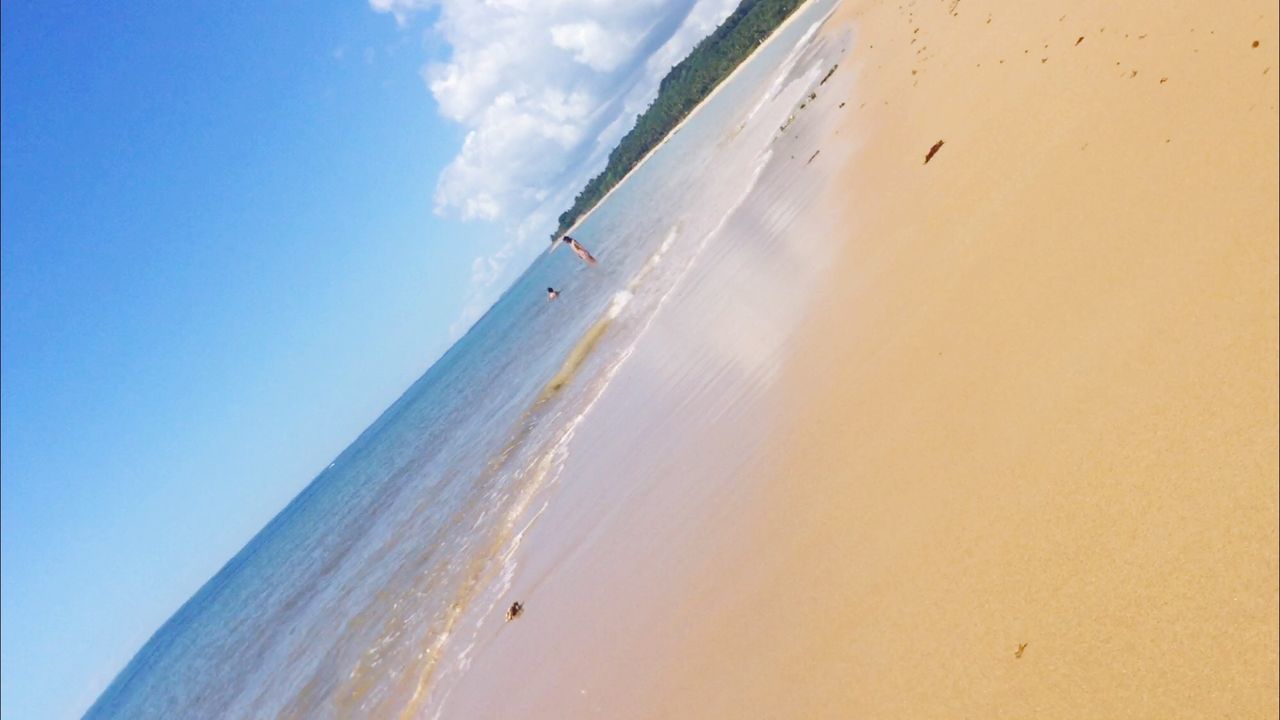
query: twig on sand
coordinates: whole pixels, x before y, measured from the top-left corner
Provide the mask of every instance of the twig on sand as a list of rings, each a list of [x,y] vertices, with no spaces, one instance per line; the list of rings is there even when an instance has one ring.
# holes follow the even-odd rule
[[[1014,654],[1015,658],[1020,659],[1022,656],[1028,644],[1029,643],[1021,643],[1018,647]]]
[[[944,144],[944,140],[939,140],[928,151],[924,159],[924,164],[927,164],[934,156]]]

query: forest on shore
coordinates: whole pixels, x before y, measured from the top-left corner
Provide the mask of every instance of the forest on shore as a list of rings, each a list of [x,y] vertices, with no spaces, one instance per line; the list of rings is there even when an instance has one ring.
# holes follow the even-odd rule
[[[572,207],[559,216],[559,224],[551,240],[557,240],[614,187],[652,150],[789,16],[802,4],[804,0],[743,0],[718,28],[696,45],[687,57],[671,69],[661,82],[655,99],[610,154],[605,169],[589,181],[576,197]]]

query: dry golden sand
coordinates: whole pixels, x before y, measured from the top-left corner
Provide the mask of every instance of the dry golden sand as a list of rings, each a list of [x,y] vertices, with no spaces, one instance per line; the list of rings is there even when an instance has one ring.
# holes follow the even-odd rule
[[[840,137],[861,139],[829,201],[843,222],[815,216],[810,232],[843,228],[844,255],[788,373],[792,397],[753,542],[724,558],[722,593],[705,601],[664,685],[663,712],[688,717],[812,718],[1169,717],[1275,718],[1277,711],[1277,237],[1277,11],[1274,3],[846,1],[826,31],[853,27],[855,47],[839,71],[858,73]],[[926,166],[923,156],[940,139],[946,142]]]

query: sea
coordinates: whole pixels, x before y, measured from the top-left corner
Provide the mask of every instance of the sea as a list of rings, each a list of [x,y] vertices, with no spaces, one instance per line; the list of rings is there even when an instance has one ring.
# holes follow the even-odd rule
[[[86,718],[447,718],[448,687],[466,672],[486,625],[501,621],[508,587],[520,569],[522,540],[551,504],[576,451],[575,436],[597,419],[593,411],[639,350],[664,362],[661,381],[651,378],[655,400],[699,397],[700,413],[676,413],[662,421],[689,432],[768,386],[786,354],[788,335],[811,300],[836,243],[825,237],[798,236],[795,229],[828,180],[838,148],[819,146],[840,113],[827,81],[843,48],[816,32],[838,0],[810,0],[571,233],[600,260],[588,267],[565,248],[541,254],[473,327],[158,630],[89,709]],[[716,350],[691,360],[687,348],[710,343]],[[562,291],[558,301],[547,301],[548,286]]]

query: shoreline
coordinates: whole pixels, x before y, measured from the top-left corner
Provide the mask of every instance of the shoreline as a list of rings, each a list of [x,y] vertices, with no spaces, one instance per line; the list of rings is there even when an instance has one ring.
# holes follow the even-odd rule
[[[768,38],[739,63],[728,76],[722,79],[708,95],[704,98],[652,148],[607,192],[587,211],[574,222],[560,237],[568,236],[584,222],[618,189],[660,149],[689,121],[696,115],[749,63],[756,59],[761,51],[774,42],[781,32],[798,18],[812,0],[805,0],[781,23],[773,29]],[[552,241],[549,252],[558,247],[558,238]]]
[[[1067,7],[845,0],[819,31],[825,40],[852,38],[835,77],[788,129],[792,166],[833,174],[811,208],[786,218],[788,236],[822,241],[834,254],[801,324],[763,334],[785,338],[787,353],[762,395],[737,414],[713,407],[722,397],[696,397],[667,408],[661,390],[693,367],[668,357],[723,331],[694,295],[658,322],[576,438],[573,470],[526,539],[511,594],[526,607],[521,620],[494,631],[446,708],[471,717],[1273,717],[1277,716],[1280,397],[1278,141],[1276,8],[1253,2],[1222,9],[1088,1]],[[760,300],[759,281],[722,285],[699,276],[704,291],[731,307]],[[815,113],[840,115],[830,133],[814,134]],[[786,273],[786,258],[772,254],[769,271]]]

